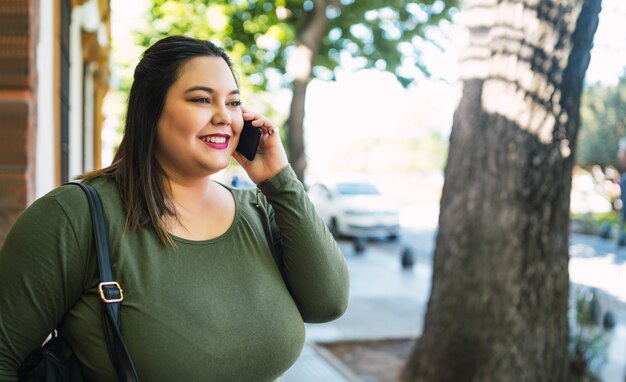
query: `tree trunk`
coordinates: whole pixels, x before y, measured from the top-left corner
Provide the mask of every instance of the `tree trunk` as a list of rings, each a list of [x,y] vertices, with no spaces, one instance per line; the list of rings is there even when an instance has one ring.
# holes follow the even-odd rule
[[[569,208],[573,155],[579,123],[579,105],[584,75],[588,65],[593,36],[597,27],[600,0],[503,0],[481,1],[468,1],[465,18],[470,34],[469,44],[461,60],[462,97],[454,115],[434,259],[432,285],[423,334],[416,344],[402,374],[402,381],[564,381],[568,373],[568,256]]]
[[[304,173],[306,168],[306,162],[304,136],[303,124],[305,112],[305,105],[306,91],[309,83],[309,79],[304,80],[294,80],[292,83],[292,90],[293,94],[290,109],[290,113],[286,123],[287,125],[287,145],[289,161],[299,180],[303,180]]]
[[[327,0],[316,0],[312,11],[303,20],[298,32],[299,42],[297,48],[290,58],[286,68],[293,79],[292,85],[293,97],[291,103],[289,116],[286,122],[287,132],[287,149],[290,162],[298,178],[302,181],[306,167],[305,147],[303,129],[303,124],[305,113],[305,103],[307,87],[311,79],[312,69],[320,47],[322,39],[326,31],[328,20],[326,14]]]

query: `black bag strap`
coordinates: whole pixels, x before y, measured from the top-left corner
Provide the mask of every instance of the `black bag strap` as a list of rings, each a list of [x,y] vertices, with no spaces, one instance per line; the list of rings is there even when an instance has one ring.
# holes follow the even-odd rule
[[[79,186],[85,193],[89,203],[100,276],[100,283],[98,287],[101,300],[102,314],[102,319],[107,346],[110,357],[119,379],[123,382],[138,382],[139,378],[133,362],[122,335],[120,327],[120,311],[123,298],[123,291],[119,284],[114,280],[111,265],[107,230],[104,218],[104,212],[101,199],[96,189],[91,185],[75,182],[69,183]]]

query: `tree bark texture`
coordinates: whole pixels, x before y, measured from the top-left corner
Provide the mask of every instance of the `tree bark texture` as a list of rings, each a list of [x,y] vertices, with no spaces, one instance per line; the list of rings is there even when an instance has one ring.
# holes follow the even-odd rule
[[[293,95],[290,108],[290,113],[286,122],[287,130],[287,147],[289,160],[298,178],[302,181],[306,167],[306,162],[303,126],[305,114],[305,107],[306,91],[312,75],[312,69],[328,24],[326,9],[328,4],[328,0],[315,0],[313,8],[302,21],[298,34],[299,42],[295,52],[290,59],[287,67],[292,68],[293,81],[292,86]]]
[[[416,343],[401,377],[402,381],[563,381],[568,379],[568,255],[569,209],[573,155],[579,123],[579,105],[584,75],[589,62],[593,36],[597,27],[600,0],[474,0],[466,3],[463,17],[469,32],[469,42],[461,57],[462,96],[454,117],[434,257],[432,287],[422,336]]]
[[[303,180],[305,169],[306,171],[306,156],[304,138],[304,131],[303,127],[305,112],[305,107],[306,91],[309,83],[309,79],[304,80],[294,80],[292,83],[292,99],[290,107],[290,113],[286,123],[287,125],[287,145],[289,161],[299,180]]]

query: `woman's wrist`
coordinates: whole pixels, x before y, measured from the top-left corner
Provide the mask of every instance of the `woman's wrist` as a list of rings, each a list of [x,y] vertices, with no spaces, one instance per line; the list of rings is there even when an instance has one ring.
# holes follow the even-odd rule
[[[267,179],[257,183],[257,187],[264,193],[269,192],[274,189],[280,189],[284,186],[286,182],[290,181],[294,178],[298,179],[288,162],[275,173]]]

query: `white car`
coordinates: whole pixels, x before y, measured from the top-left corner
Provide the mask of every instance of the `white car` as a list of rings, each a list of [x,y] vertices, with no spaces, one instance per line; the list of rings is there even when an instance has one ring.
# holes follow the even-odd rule
[[[373,183],[365,181],[340,181],[336,182],[314,183],[308,189],[308,194],[317,212],[328,226],[333,234],[337,236],[345,236],[363,238],[385,238],[394,239],[398,237],[400,231],[399,216],[399,209],[396,203],[382,195]]]

